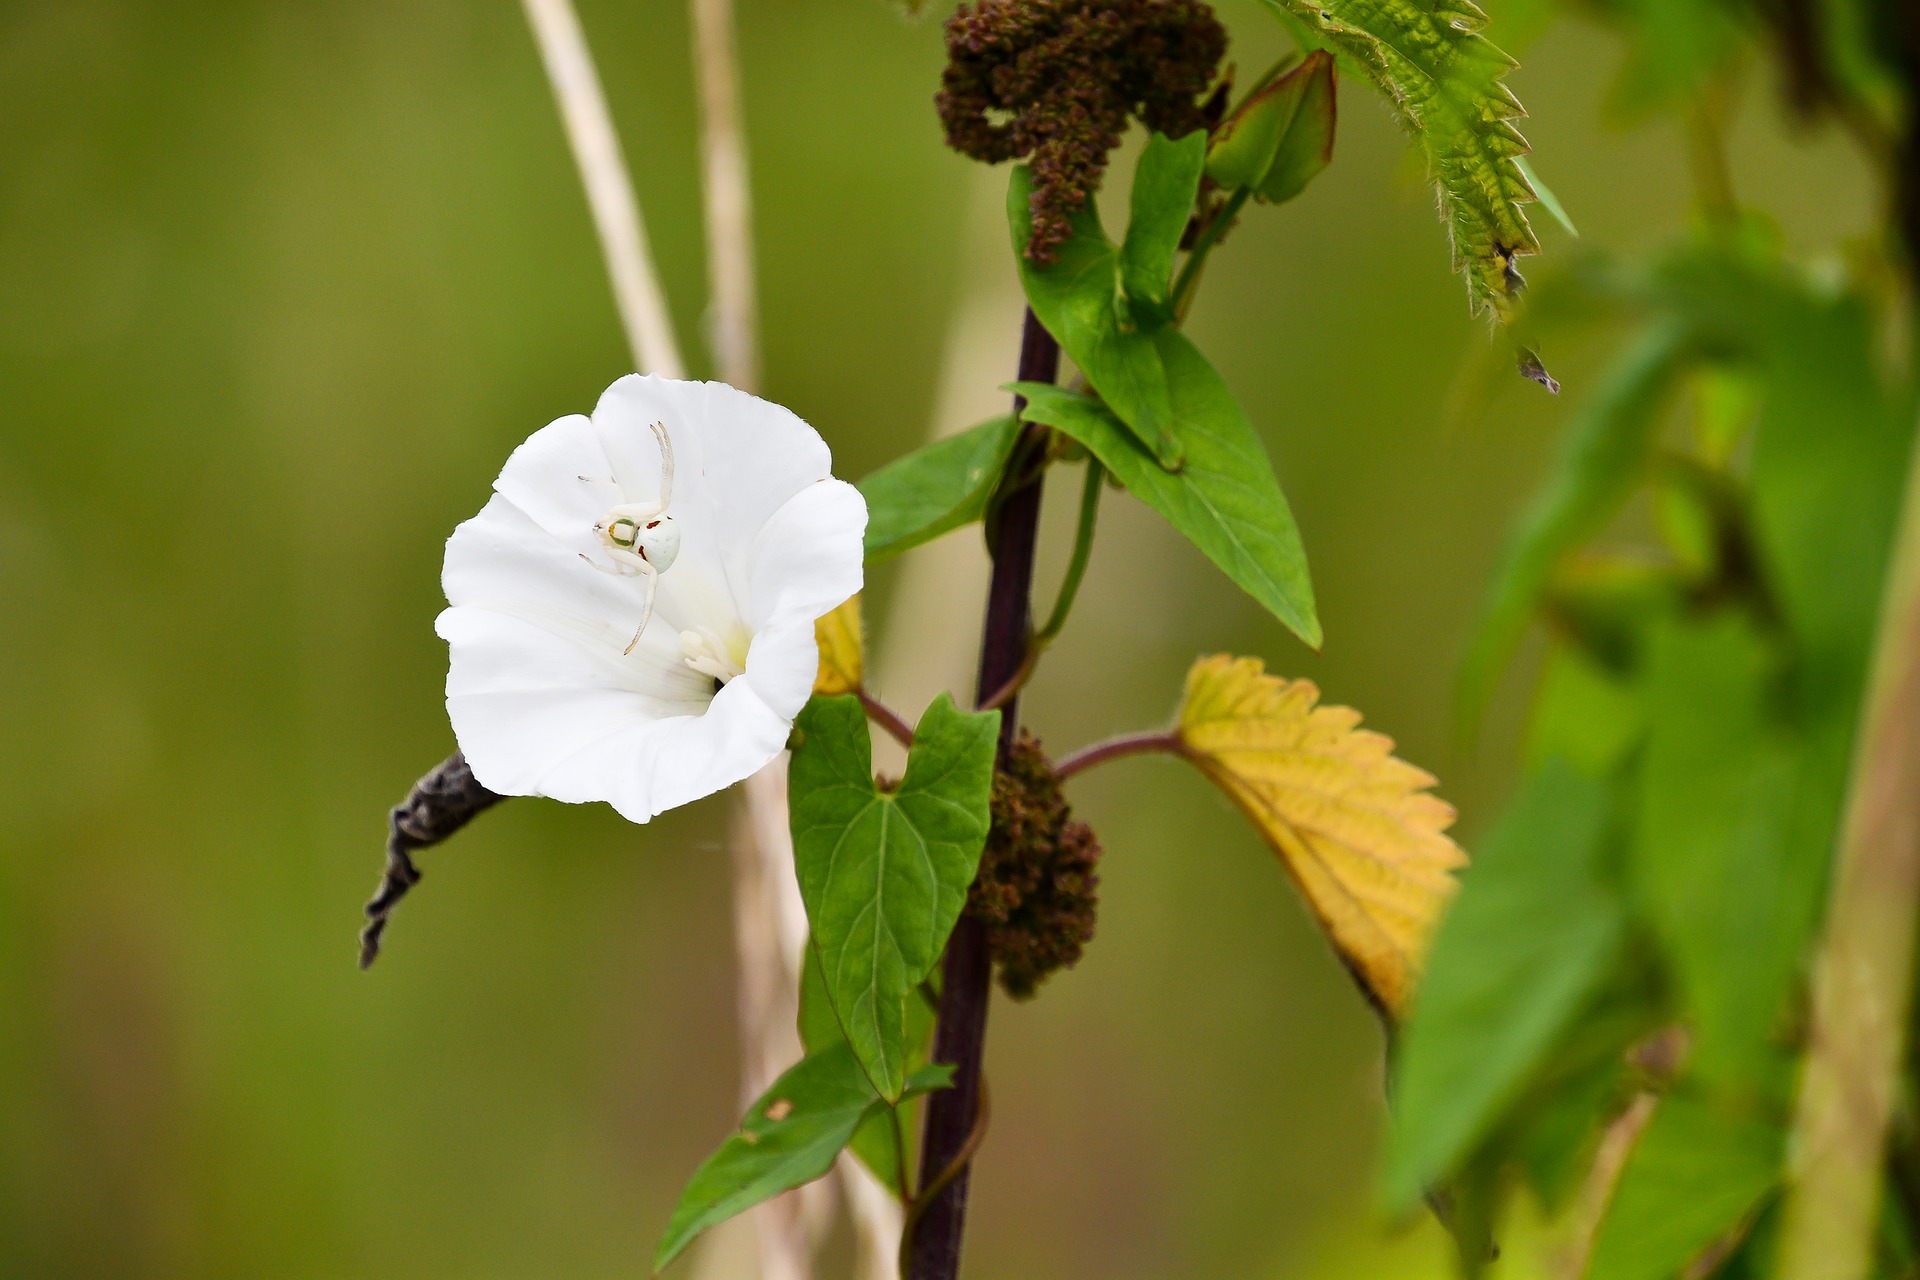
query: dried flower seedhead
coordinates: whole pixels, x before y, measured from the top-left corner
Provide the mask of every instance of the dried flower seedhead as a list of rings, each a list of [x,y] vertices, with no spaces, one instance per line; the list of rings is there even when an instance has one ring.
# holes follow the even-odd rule
[[[945,25],[949,60],[936,101],[950,147],[989,164],[1030,155],[1034,180],[1028,260],[1046,266],[1070,233],[1069,220],[1097,190],[1110,150],[1118,144],[1130,114],[1160,133],[1176,138],[1204,126],[1203,108],[1195,100],[1208,89],[1227,44],[1226,32],[1204,0],[980,0],[960,7]]]
[[[1077,962],[1096,927],[1099,843],[1087,824],[1073,821],[1055,773],[1032,734],[1022,731],[1003,770],[996,772],[992,792],[992,825],[966,910],[987,923],[991,950],[1005,991],[1017,999],[1030,998],[1049,973]]]

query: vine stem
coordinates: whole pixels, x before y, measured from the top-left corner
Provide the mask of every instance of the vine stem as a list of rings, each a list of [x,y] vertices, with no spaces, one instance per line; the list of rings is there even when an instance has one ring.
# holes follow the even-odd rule
[[[1161,753],[1185,757],[1189,750],[1174,732],[1149,732],[1122,736],[1088,746],[1061,759],[1055,766],[1056,779],[1063,781],[1090,768],[1115,760],[1142,754]]]
[[[523,7],[536,40],[583,183],[618,308],[637,369],[676,379],[685,377],[685,369],[649,248],[639,207],[603,91],[571,0],[523,0]]]
[[[948,942],[943,963],[942,993],[932,1059],[955,1065],[953,1086],[928,1096],[919,1178],[924,1189],[906,1248],[906,1280],[954,1280],[958,1273],[971,1173],[963,1162],[981,1102],[981,1070],[991,983],[991,960],[984,924],[963,913]],[[977,686],[982,701],[1009,682],[1024,658],[1030,625],[1032,579],[1043,483],[1037,473],[998,504],[988,538],[993,557]],[[1018,378],[1022,381],[1053,383],[1058,377],[1059,347],[1029,309],[1025,314]],[[1017,732],[1018,701],[1014,696],[1003,705],[998,748],[1003,762]],[[957,1168],[943,1188],[934,1181],[951,1167]],[[1029,424],[1027,433],[1035,438],[1047,428]]]

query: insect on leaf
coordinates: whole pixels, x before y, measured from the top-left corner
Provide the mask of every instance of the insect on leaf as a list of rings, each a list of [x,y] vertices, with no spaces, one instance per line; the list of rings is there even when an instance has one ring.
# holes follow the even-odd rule
[[[1176,731],[1187,755],[1245,812],[1279,856],[1350,970],[1376,1005],[1396,1017],[1406,1008],[1432,930],[1457,885],[1452,872],[1466,863],[1466,855],[1446,833],[1456,811],[1429,792],[1435,777],[1393,755],[1391,738],[1359,728],[1360,713],[1341,706],[1316,706],[1320,694],[1312,682],[1269,676],[1258,659],[1218,655],[1200,660],[1190,669]]]
[[[816,620],[815,628],[820,660],[813,691],[817,695],[832,696],[857,692],[863,686],[863,632],[861,596],[857,593],[833,610]]]
[[[1539,243],[1520,206],[1536,200],[1536,193],[1514,161],[1530,149],[1512,122],[1526,113],[1502,80],[1516,62],[1479,34],[1488,18],[1471,0],[1264,0],[1296,32],[1304,27],[1316,41],[1330,47],[1364,71],[1423,149],[1452,243],[1455,269],[1465,273],[1474,312],[1490,309],[1504,321],[1525,284],[1514,266],[1514,259],[1539,252]]]
[[[863,709],[853,697],[814,698],[795,721],[802,735],[789,771],[796,870],[831,1006],[855,1054],[881,1096],[897,1100],[906,1081],[908,999],[933,967],[961,910],[986,838],[998,712],[962,713],[943,692],[919,720],[903,779],[889,792],[876,786],[872,773],[870,736]]]

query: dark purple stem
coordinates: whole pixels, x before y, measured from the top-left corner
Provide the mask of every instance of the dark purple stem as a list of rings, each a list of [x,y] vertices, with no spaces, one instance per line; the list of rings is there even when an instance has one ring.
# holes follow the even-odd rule
[[[919,1180],[926,1187],[963,1151],[976,1120],[991,978],[991,962],[984,925],[964,913],[948,941],[943,967],[942,994],[932,1057],[955,1066],[954,1085],[929,1096]],[[1004,496],[987,533],[993,559],[977,688],[981,701],[1007,686],[1022,665],[1030,626],[1030,598],[1042,487],[1039,472]],[[954,1280],[958,1273],[971,1171],[963,1168],[928,1204],[917,1208],[905,1280]],[[1059,347],[1029,309],[1025,317],[1018,380],[1053,383],[1058,375]],[[1018,697],[1009,697],[1001,708],[1000,755],[1003,763],[1017,731]],[[1014,465],[1031,456],[1031,449],[1016,447]],[[1047,429],[1030,423],[1025,432],[1035,438]],[[1025,405],[1016,398],[1016,413]]]

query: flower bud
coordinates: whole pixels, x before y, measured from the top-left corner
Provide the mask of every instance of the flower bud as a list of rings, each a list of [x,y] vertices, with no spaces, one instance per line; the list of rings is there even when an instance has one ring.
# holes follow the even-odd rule
[[[1330,53],[1320,49],[1255,91],[1215,132],[1208,151],[1207,176],[1224,188],[1251,188],[1263,201],[1281,203],[1296,196],[1330,162],[1335,124],[1334,64]]]

